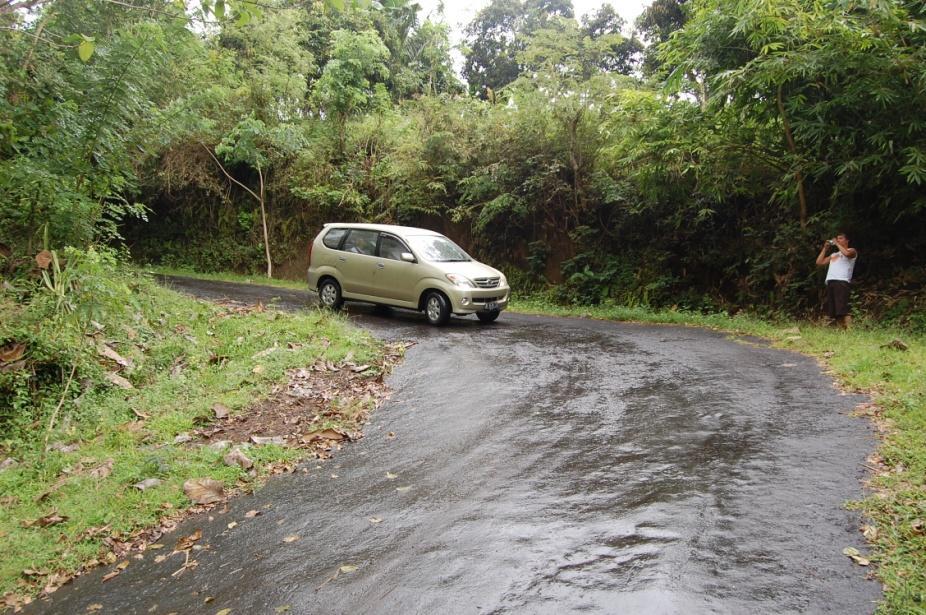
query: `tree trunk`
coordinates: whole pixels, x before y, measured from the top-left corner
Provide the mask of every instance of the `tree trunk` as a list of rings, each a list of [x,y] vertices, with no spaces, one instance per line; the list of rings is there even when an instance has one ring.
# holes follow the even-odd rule
[[[214,161],[222,172],[228,179],[242,188],[258,201],[260,205],[266,258],[267,262],[267,278],[272,277],[272,263],[269,245],[269,237],[266,218],[264,182],[262,171],[259,166],[257,168],[260,180],[259,194],[256,193],[230,174],[212,152],[204,143],[199,143]]]
[[[264,178],[260,166],[257,167],[260,181],[259,198],[261,213],[265,251],[267,266],[267,277],[272,279],[272,262],[269,244],[269,238],[265,202]]]
[[[573,208],[572,215],[577,227],[580,221],[579,213],[580,211],[581,188],[580,170],[581,164],[579,159],[578,146],[578,127],[581,117],[581,110],[570,119],[568,126],[570,144],[569,149],[570,161],[573,174]]]
[[[782,119],[786,139],[790,153],[795,156],[797,155],[796,145],[793,136],[788,118],[783,104],[782,93],[782,87],[780,84],[777,91],[777,106]],[[801,230],[806,230],[807,222],[807,205],[803,174],[799,167],[795,172],[795,178],[797,182],[800,212],[799,210]]]

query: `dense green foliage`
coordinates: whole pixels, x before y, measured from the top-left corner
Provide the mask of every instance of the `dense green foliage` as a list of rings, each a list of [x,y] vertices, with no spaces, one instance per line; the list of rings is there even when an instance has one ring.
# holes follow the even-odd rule
[[[870,313],[923,327],[919,293],[924,284],[926,147],[926,18],[921,2],[658,0],[639,18],[634,36],[609,5],[578,20],[569,1],[493,0],[469,25],[463,50],[470,97],[452,70],[447,26],[418,17],[418,6],[403,0],[333,11],[338,4],[271,3],[242,17],[230,3],[230,18],[193,22],[173,4],[151,0],[143,11],[108,2],[41,4],[27,20],[22,12],[5,15],[0,133],[0,236],[12,272],[48,238],[52,248],[112,240],[123,234],[137,259],[204,270],[273,271],[277,275],[302,277],[305,244],[327,220],[370,220],[426,225],[446,232],[476,254],[506,266],[522,289],[555,284],[560,299],[693,308],[813,313],[822,283],[812,262],[822,239],[844,227],[862,254],[857,272],[863,308]]]

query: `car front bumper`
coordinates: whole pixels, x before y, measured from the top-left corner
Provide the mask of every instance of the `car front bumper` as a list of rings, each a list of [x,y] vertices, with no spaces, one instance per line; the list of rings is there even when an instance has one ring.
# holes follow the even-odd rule
[[[494,309],[501,310],[506,309],[510,298],[510,288],[506,286],[490,289],[454,288],[447,292],[452,304],[452,311],[457,314],[470,314]]]

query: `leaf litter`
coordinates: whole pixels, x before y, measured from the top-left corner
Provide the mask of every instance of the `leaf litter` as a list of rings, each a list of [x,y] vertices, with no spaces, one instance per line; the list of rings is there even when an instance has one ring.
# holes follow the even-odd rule
[[[351,353],[339,362],[319,358],[312,366],[290,370],[285,383],[274,387],[269,396],[233,415],[221,404],[211,406],[217,422],[190,433],[208,444],[227,441],[233,444],[273,445],[310,450],[318,459],[326,459],[345,443],[359,439],[362,435],[360,431],[370,412],[381,406],[390,394],[383,379],[410,344],[406,342],[388,346],[381,362],[376,364],[355,364]]]
[[[248,443],[255,436],[308,451],[317,459],[327,459],[344,444],[362,437],[361,429],[370,413],[384,403],[389,394],[383,378],[415,342],[403,342],[387,346],[381,363],[356,365],[351,354],[340,361],[320,360],[311,366],[288,371],[286,383],[275,386],[268,397],[233,416],[227,407],[215,403],[209,418],[217,423],[179,436],[175,444],[212,444],[218,442],[225,448],[236,443]],[[104,535],[101,556],[86,562],[74,573],[38,571],[31,583],[44,587],[40,595],[49,595],[61,586],[101,565],[111,565],[134,552],[137,560],[145,550],[163,548],[157,541],[165,534],[174,531],[183,519],[212,508],[230,495],[219,482],[211,479],[190,479],[183,486],[193,503],[190,507],[178,509],[168,502],[161,504],[164,512],[158,526],[137,529],[129,533],[111,531],[109,525],[84,530],[74,537],[76,541],[93,540],[95,536]],[[176,576],[199,565],[189,554],[201,546],[181,542],[171,555],[184,552],[185,562],[170,576]],[[103,345],[102,356],[114,362],[120,369],[131,370],[134,366],[132,360]],[[66,522],[68,518],[54,512],[23,525],[43,528]],[[31,596],[9,592],[2,597],[1,606],[20,607],[33,601]],[[86,473],[97,479],[107,478],[113,470],[113,461],[108,459]],[[134,389],[132,383],[112,370],[104,376],[111,384],[124,389]],[[26,347],[3,348],[5,360],[15,360],[25,354]],[[129,564],[125,560],[102,578],[107,581],[119,575]],[[131,486],[139,491],[158,486],[155,479],[148,479]],[[185,359],[181,356],[174,362],[172,377],[178,376],[185,367]],[[295,470],[295,464],[281,464],[270,468],[272,473]],[[348,563],[333,576],[350,573],[357,568]],[[135,421],[146,421],[150,415],[133,410]],[[245,513],[246,519],[258,516],[262,512],[254,510]],[[169,555],[155,555],[155,563],[165,562]],[[374,517],[370,521],[375,524],[382,520]],[[262,366],[258,365],[255,373],[262,373]],[[189,541],[196,534],[180,539]],[[411,487],[396,489],[403,492]]]

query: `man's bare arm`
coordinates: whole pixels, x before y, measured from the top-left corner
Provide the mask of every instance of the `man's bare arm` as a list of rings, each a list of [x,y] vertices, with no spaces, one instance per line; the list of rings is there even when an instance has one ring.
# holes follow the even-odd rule
[[[830,245],[828,241],[825,241],[818,256],[816,260],[816,266],[824,266],[828,265],[830,261],[830,257],[827,253],[827,249],[829,245]]]

